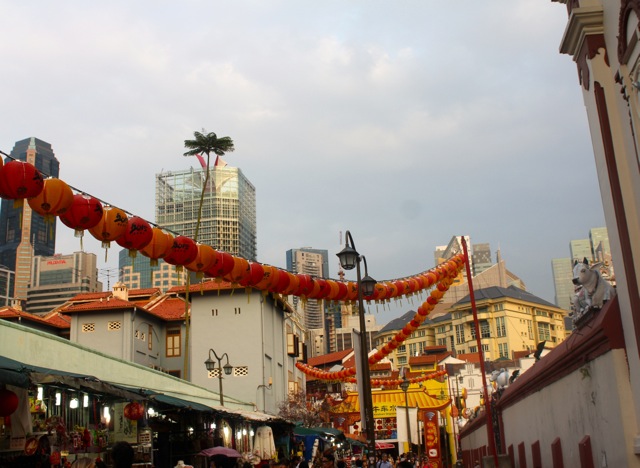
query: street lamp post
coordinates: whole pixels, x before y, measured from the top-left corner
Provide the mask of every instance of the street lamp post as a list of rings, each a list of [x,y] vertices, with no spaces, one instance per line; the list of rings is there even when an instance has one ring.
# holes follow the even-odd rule
[[[213,349],[209,349],[209,357],[204,363],[206,367],[207,371],[212,371],[218,369],[220,404],[222,406],[224,406],[223,386],[222,380],[223,378],[222,374],[223,370],[226,375],[231,375],[233,368],[229,363],[229,358],[227,353],[225,353],[220,356],[219,357]],[[226,363],[223,367],[221,363],[223,358],[226,358]],[[212,353],[216,360],[215,362],[211,357]]]
[[[408,399],[407,394],[410,384],[410,383],[405,374],[402,381],[400,385],[401,390],[405,393],[405,411],[407,435],[407,446],[405,451],[406,453],[410,452],[411,446],[411,438],[410,419],[409,414]]]
[[[349,231],[347,229],[345,239],[345,248],[337,254],[339,258],[341,265],[345,270],[352,270],[355,266],[357,277],[360,338],[360,361],[362,370],[361,375],[358,376],[361,381],[360,387],[363,393],[361,396],[361,404],[364,408],[362,426],[363,424],[367,440],[368,456],[370,457],[375,456],[375,439],[372,396],[371,391],[370,372],[368,360],[368,349],[363,297],[372,295],[376,284],[376,281],[368,275],[366,258],[357,252],[353,239]],[[365,277],[361,278],[361,273],[360,264],[363,260],[365,267]]]

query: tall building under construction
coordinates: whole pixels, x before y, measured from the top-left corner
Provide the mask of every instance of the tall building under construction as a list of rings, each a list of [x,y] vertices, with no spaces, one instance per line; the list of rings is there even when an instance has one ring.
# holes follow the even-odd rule
[[[204,192],[201,220],[197,238],[198,242],[207,244],[217,250],[223,251],[255,262],[257,255],[256,200],[255,188],[238,168],[227,166],[215,166],[210,169],[210,176]],[[163,228],[175,233],[196,239],[196,227],[202,190],[205,183],[206,169],[192,169],[187,170],[156,173],[156,223]]]

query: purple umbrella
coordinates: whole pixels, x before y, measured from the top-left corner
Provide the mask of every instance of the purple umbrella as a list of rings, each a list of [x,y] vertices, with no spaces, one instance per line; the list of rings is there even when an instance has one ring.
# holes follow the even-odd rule
[[[198,455],[209,457],[220,455],[226,456],[232,458],[240,458],[241,454],[234,449],[220,446],[204,449]]]

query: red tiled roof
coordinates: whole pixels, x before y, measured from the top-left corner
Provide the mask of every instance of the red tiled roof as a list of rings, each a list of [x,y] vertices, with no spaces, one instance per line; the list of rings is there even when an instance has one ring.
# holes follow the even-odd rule
[[[387,362],[383,363],[377,363],[373,365],[370,365],[370,370],[372,371],[376,371],[391,370],[391,364],[390,362]]]
[[[480,363],[480,357],[479,353],[467,353],[465,354],[460,354],[456,355],[457,359],[463,360],[469,363]]]
[[[100,292],[84,293],[78,294],[70,299],[69,298],[69,302],[86,301],[97,300],[97,299],[109,297],[112,293],[109,291],[104,292]]]
[[[47,322],[53,324],[61,328],[70,328],[70,318],[65,316],[55,311],[54,312],[46,315],[42,318]]]
[[[135,297],[138,296],[152,296],[157,294],[161,292],[159,288],[145,288],[143,289],[134,289],[128,290],[128,294],[129,298]]]
[[[107,300],[78,303],[79,304],[71,304],[62,310],[62,313],[68,314],[69,313],[105,310],[120,309],[126,309],[140,306],[128,301],[113,297]]]
[[[68,328],[68,323],[66,327],[65,326],[61,326],[57,323],[51,322],[44,319],[40,316],[33,314],[11,307],[5,307],[0,310],[0,319],[4,319],[9,320],[13,319],[26,320],[37,323],[48,325],[57,328]]]
[[[167,321],[175,321],[184,319],[185,313],[185,301],[180,298],[166,296],[156,303],[150,306],[148,310],[151,313]]]
[[[308,364],[315,367],[320,366],[325,366],[331,364],[342,364],[342,360],[354,350],[351,349],[344,350],[323,355],[310,358],[307,361]]]
[[[409,357],[409,364],[412,365],[417,365],[434,364],[439,361],[437,361],[437,356],[435,355],[424,355],[420,356],[413,356]]]

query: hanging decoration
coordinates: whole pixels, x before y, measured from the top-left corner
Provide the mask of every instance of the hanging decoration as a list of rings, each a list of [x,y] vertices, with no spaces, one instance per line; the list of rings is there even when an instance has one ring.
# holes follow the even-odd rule
[[[198,252],[197,244],[190,238],[185,236],[178,236],[173,239],[173,244],[164,258],[164,261],[170,264],[175,265],[178,272],[182,271],[184,265],[186,265],[192,262],[196,259]]]
[[[18,407],[19,403],[18,397],[16,393],[8,389],[5,388],[0,390],[0,417],[5,417],[9,416],[15,412]]]
[[[149,258],[150,258],[150,266],[154,267],[158,265],[158,259],[162,258],[167,255],[173,244],[173,235],[164,231],[161,228],[155,227],[152,230],[152,240],[144,247],[140,249],[140,253]]]
[[[36,196],[44,189],[44,181],[42,176],[38,170],[31,164],[27,162],[17,160],[13,160],[3,165],[0,169],[0,197],[13,200],[15,208],[21,207],[25,198],[31,198]]]
[[[32,210],[44,217],[46,223],[53,223],[55,217],[65,212],[73,202],[73,191],[65,182],[57,178],[49,178],[44,181],[43,188],[40,193],[28,199],[28,203]]]
[[[219,255],[218,252],[208,245],[197,243],[198,253],[195,260],[186,265],[185,268],[192,272],[196,272],[196,277],[201,280],[204,276],[204,272],[213,265]]]
[[[123,235],[127,228],[128,217],[124,211],[116,207],[110,206],[104,206],[101,220],[94,226],[89,229],[90,234],[96,239],[102,242],[102,246],[105,250],[105,262],[107,259],[107,253],[111,242]]]
[[[147,221],[142,218],[137,216],[134,216],[128,219],[126,230],[122,235],[115,239],[118,245],[129,250],[129,257],[135,258],[137,255],[137,251],[143,248],[150,243],[153,237],[153,233],[151,225]]]
[[[130,420],[139,420],[143,417],[144,413],[144,406],[137,402],[130,402],[125,406],[123,411],[124,417]]]
[[[464,255],[459,254],[429,272],[425,286],[429,287],[437,281],[436,287],[431,292],[426,301],[421,305],[413,318],[388,342],[379,350],[368,358],[369,365],[374,365],[388,355],[410,336],[426,318],[456,278],[464,265]],[[355,366],[337,372],[329,372],[298,362],[295,366],[306,374],[320,380],[337,381],[355,381],[354,376],[356,372]],[[396,283],[394,290],[399,290]],[[437,378],[437,375],[429,378]],[[404,281],[402,287],[404,291]]]
[[[83,194],[75,194],[72,203],[66,211],[60,215],[60,220],[68,227],[75,230],[74,235],[81,239],[81,251],[82,249],[82,238],[85,230],[96,226],[102,218],[103,212],[103,208],[101,202],[97,199],[91,196]]]

